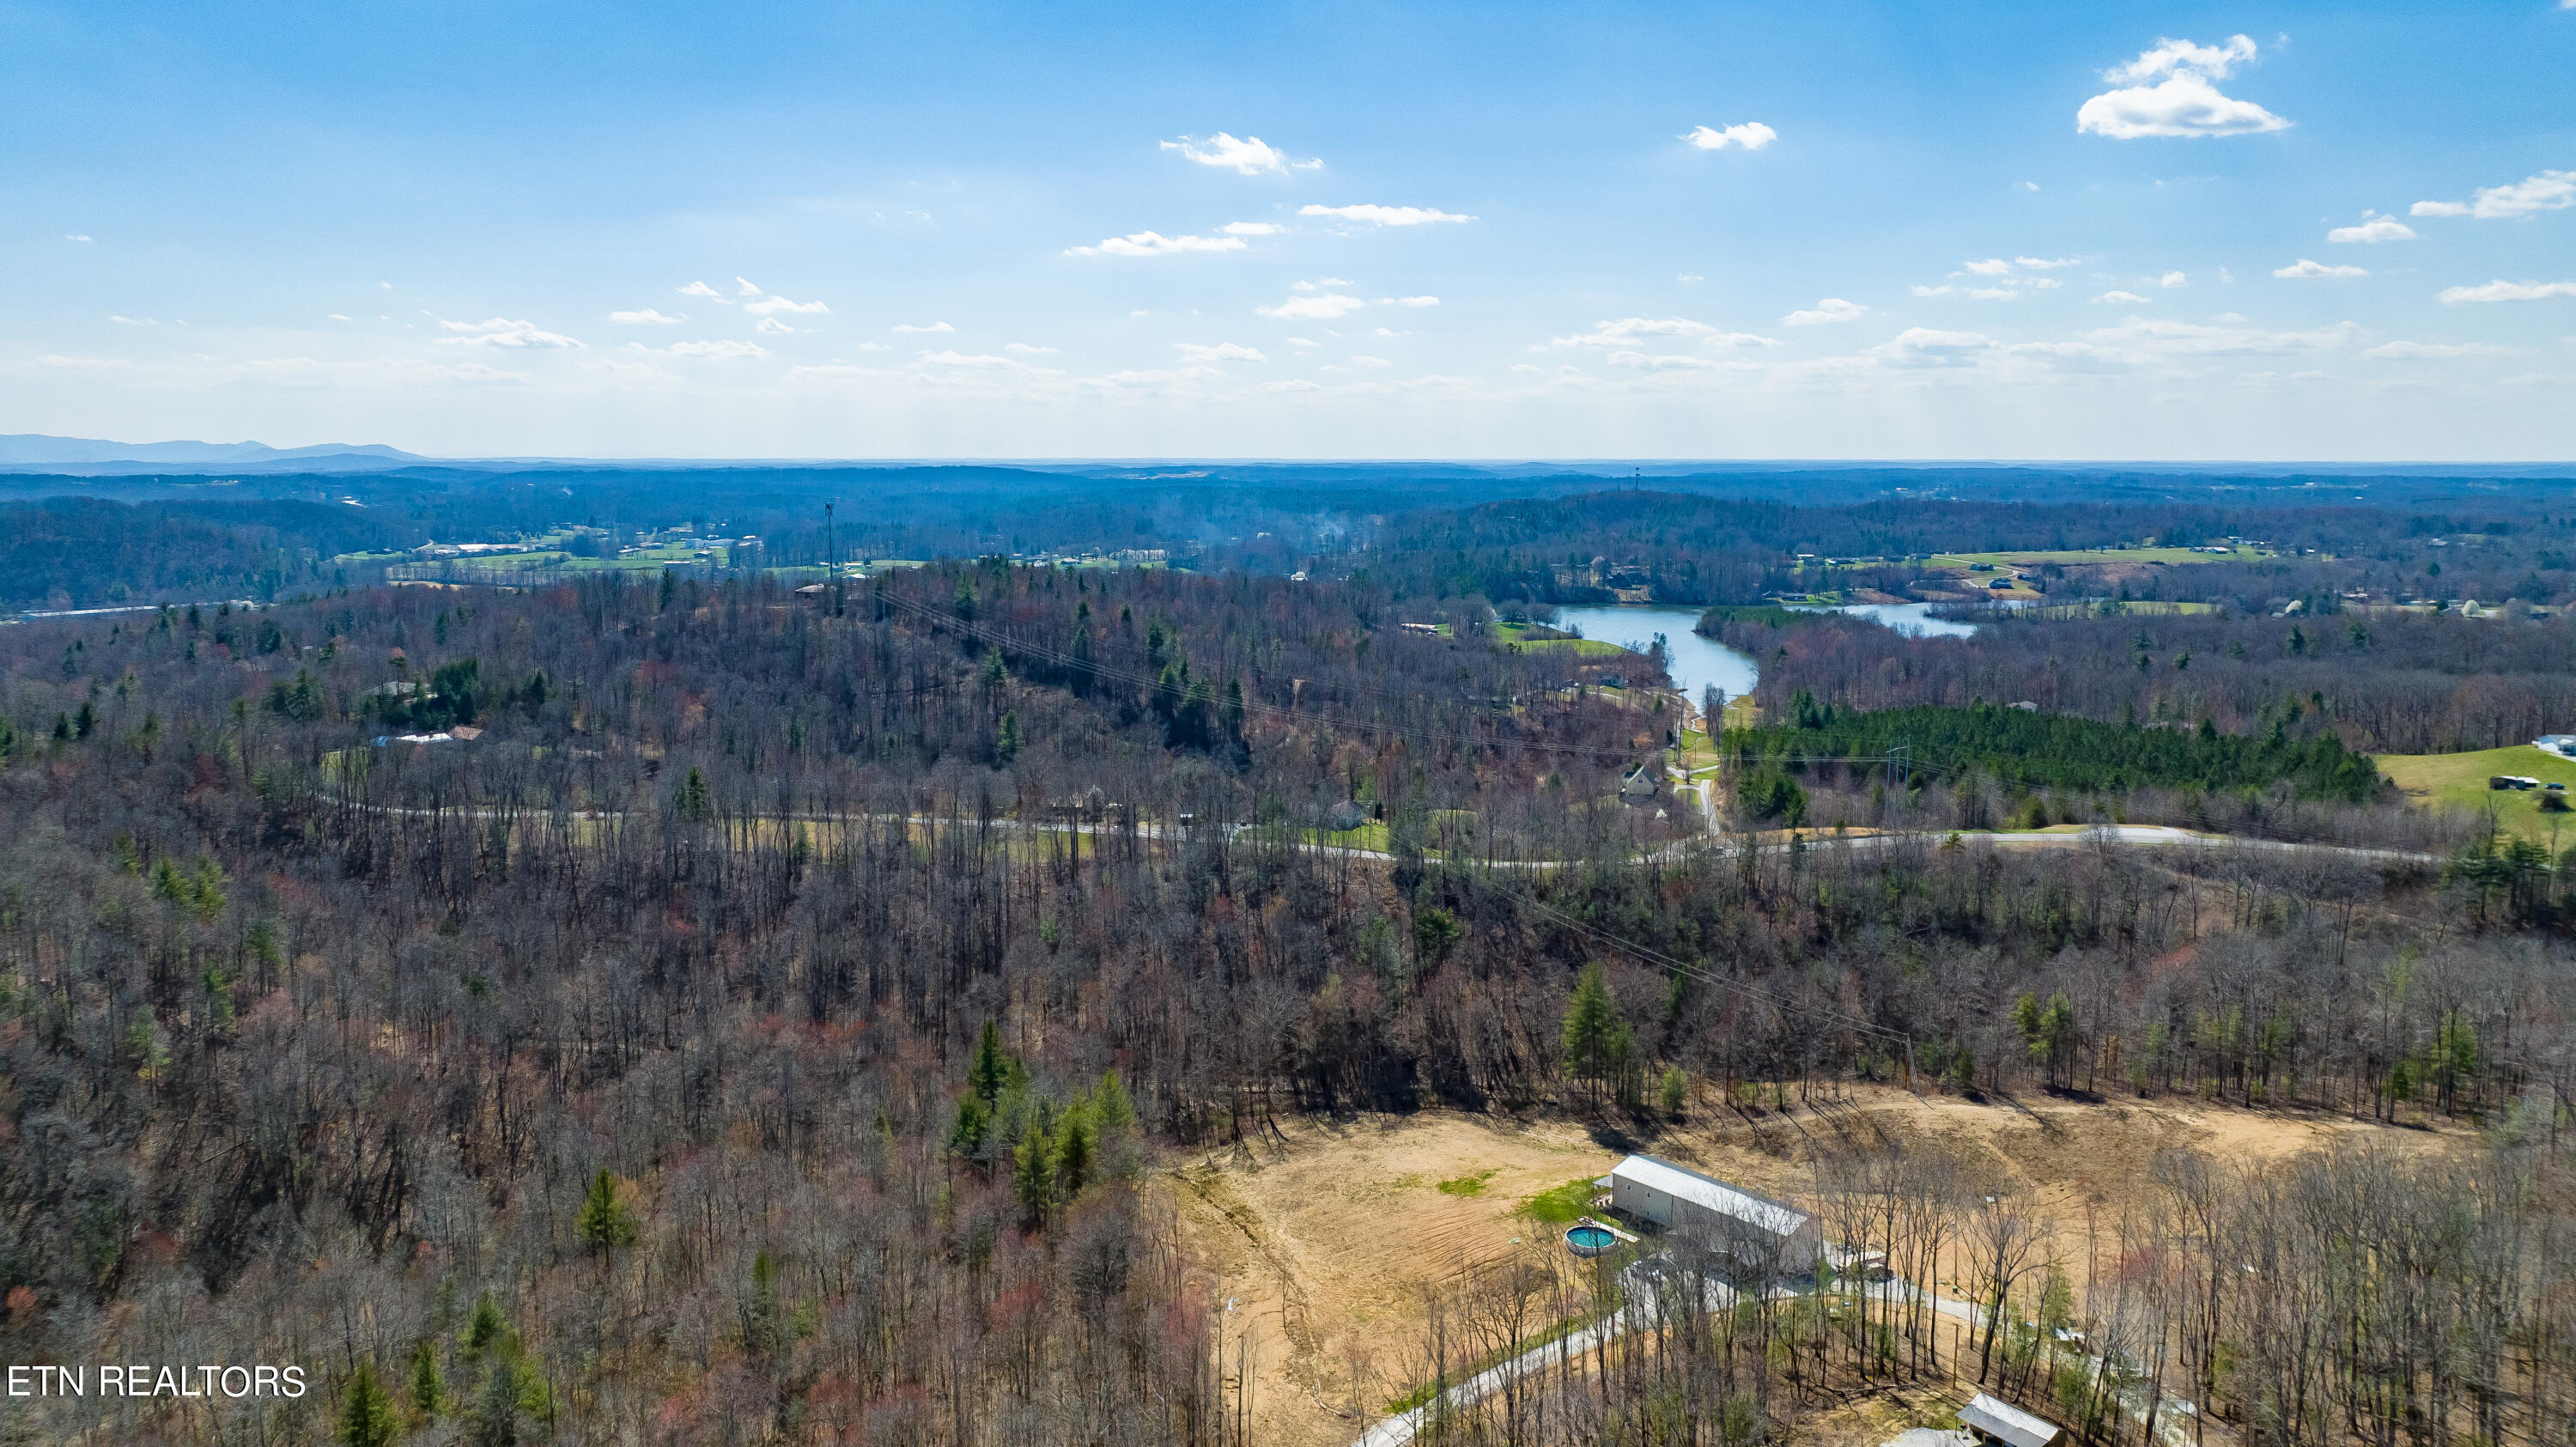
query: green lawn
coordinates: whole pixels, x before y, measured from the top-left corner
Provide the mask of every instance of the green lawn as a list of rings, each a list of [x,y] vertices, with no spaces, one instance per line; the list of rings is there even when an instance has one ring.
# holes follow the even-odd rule
[[[1588,1212],[1590,1202],[1599,1189],[1596,1176],[1586,1176],[1530,1196],[1519,1203],[1515,1213],[1534,1221],[1551,1226],[1570,1226]]]
[[[2382,755],[2375,758],[2379,770],[2411,798],[2437,808],[2494,809],[2499,825],[2514,835],[2546,843],[2551,840],[2554,825],[2562,836],[2576,841],[2576,814],[2549,814],[2540,812],[2541,791],[2496,791],[2488,789],[2486,780],[2495,775],[2520,775],[2567,784],[2576,793],[2576,764],[2526,744],[2468,753],[2406,756]]]
[[[1492,631],[1499,642],[1522,651],[1571,651],[1582,657],[1606,657],[1624,654],[1629,651],[1605,640],[1582,638],[1547,639],[1526,637],[1526,625],[1499,623],[1492,624]]]

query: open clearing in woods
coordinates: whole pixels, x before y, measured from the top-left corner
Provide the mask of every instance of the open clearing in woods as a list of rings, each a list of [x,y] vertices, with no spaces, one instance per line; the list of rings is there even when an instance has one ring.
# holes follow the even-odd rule
[[[1526,1198],[1604,1172],[1626,1152],[1565,1117],[1512,1118],[1438,1112],[1287,1125],[1285,1139],[1185,1155],[1168,1169],[1193,1265],[1214,1284],[1230,1370],[1238,1342],[1248,1337],[1253,1379],[1252,1440],[1292,1447],[1338,1447],[1414,1383],[1420,1289],[1556,1230],[1517,1213]],[[1939,1137],[2014,1189],[2032,1191],[2059,1223],[2061,1255],[2081,1279],[2089,1217],[2107,1235],[2123,1202],[2140,1198],[2151,1156],[2166,1145],[2187,1145],[2244,1166],[2285,1158],[2338,1138],[2372,1138],[2410,1149],[2450,1149],[2467,1138],[2462,1131],[2384,1127],[2329,1114],[2256,1111],[2185,1100],[2082,1102],[2041,1096],[1979,1103],[1873,1087],[1821,1108],[1746,1114],[1710,1108],[1633,1145],[1793,1202],[1811,1200],[1810,1161],[1818,1150],[1911,1144]]]

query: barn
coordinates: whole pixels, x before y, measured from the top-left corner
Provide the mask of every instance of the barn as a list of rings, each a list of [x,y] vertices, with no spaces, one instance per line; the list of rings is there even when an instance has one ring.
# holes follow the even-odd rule
[[[1719,1249],[1743,1263],[1771,1268],[1783,1276],[1812,1273],[1822,1250],[1821,1228],[1816,1218],[1793,1207],[1725,1183],[1659,1157],[1637,1154],[1624,1158],[1608,1177],[1612,1207],[1627,1218],[1674,1232],[1688,1232],[1713,1238]]]

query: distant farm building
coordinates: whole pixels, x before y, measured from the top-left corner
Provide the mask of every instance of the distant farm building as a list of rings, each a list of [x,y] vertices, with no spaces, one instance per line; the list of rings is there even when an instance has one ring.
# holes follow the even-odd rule
[[[1785,1276],[1812,1273],[1822,1250],[1821,1228],[1815,1217],[1783,1203],[1738,1188],[1660,1158],[1641,1154],[1627,1157],[1608,1176],[1611,1207],[1632,1220],[1713,1239],[1716,1248],[1747,1266],[1769,1269]]]
[[[1960,1422],[1982,1441],[2002,1444],[2006,1447],[2051,1447],[2063,1439],[2063,1430],[2044,1420],[1981,1392],[1958,1413]]]

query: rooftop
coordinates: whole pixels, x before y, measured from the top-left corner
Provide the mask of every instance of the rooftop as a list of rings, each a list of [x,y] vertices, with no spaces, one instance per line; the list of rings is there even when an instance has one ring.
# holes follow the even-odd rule
[[[2045,1447],[2061,1435],[2060,1429],[2046,1421],[1981,1392],[1957,1414],[1963,1424],[1981,1433],[2017,1447]]]
[[[1637,1153],[1624,1159],[1611,1173],[1671,1196],[1758,1227],[1782,1238],[1794,1234],[1809,1222],[1808,1215],[1788,1205],[1740,1189],[1657,1157]]]

